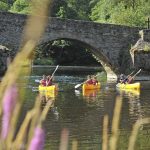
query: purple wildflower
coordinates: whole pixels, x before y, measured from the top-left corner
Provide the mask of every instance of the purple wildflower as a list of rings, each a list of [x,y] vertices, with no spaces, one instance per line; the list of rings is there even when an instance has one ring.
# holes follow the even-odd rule
[[[10,122],[12,114],[16,104],[18,93],[18,91],[16,85],[14,85],[10,86],[10,87],[6,89],[3,99],[2,108],[3,112],[2,121],[2,127],[1,136],[4,140],[7,136],[9,131],[10,126]]]
[[[42,128],[38,127],[36,127],[34,131],[34,134],[29,147],[29,150],[43,150],[44,148],[45,134],[44,130]]]

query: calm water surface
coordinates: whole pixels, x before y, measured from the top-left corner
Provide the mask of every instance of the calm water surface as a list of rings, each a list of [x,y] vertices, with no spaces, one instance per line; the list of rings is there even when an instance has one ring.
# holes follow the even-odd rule
[[[69,132],[69,145],[68,149],[72,150],[72,141],[76,140],[78,143],[78,150],[101,150],[102,134],[102,130],[103,118],[105,114],[109,114],[109,135],[111,132],[111,125],[116,97],[119,94],[123,100],[123,104],[121,113],[120,130],[120,137],[118,143],[118,150],[126,150],[127,148],[130,133],[132,129],[133,124],[139,119],[147,117],[150,117],[150,82],[141,82],[142,86],[142,90],[139,92],[135,92],[117,91],[115,87],[115,83],[108,83],[105,81],[101,81],[101,89],[97,91],[93,91],[89,92],[83,94],[81,90],[74,90],[74,86],[79,83],[83,82],[86,78],[87,73],[77,74],[70,73],[66,74],[60,72],[55,74],[55,81],[59,86],[59,91],[55,99],[54,106],[49,112],[46,120],[44,125],[46,132],[46,139],[45,150],[59,150],[60,139],[61,133],[63,129],[67,129]],[[34,103],[35,98],[39,93],[35,90],[39,83],[34,83],[35,79],[40,79],[43,73],[45,73],[43,69],[41,72],[33,72],[29,79],[30,81],[27,88],[26,99],[25,104],[23,110],[25,111],[32,107]],[[136,150],[150,150],[150,124],[141,126],[136,145]],[[51,71],[47,71],[47,73],[51,74]],[[95,73],[89,73],[92,74],[97,74]],[[104,77],[101,76],[100,79]]]

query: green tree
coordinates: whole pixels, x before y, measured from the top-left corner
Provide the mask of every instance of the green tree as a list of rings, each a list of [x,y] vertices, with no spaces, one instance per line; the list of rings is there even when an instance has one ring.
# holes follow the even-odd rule
[[[4,2],[0,1],[0,9],[1,11],[5,11],[9,10],[9,6],[7,2],[6,4],[5,0]]]
[[[145,21],[149,14],[150,10],[150,2],[149,4],[147,3],[143,3],[142,5],[136,6],[138,7],[134,10],[131,6],[130,8],[125,8],[123,3],[119,3],[118,6],[119,7],[116,7],[112,10],[111,15],[112,13],[110,22],[112,23],[126,25],[130,26],[134,26],[145,27]]]
[[[79,1],[73,0],[69,0],[65,1],[63,0],[57,1],[59,0],[54,0],[51,10],[52,10],[51,12],[52,16],[57,17],[72,19],[89,20],[90,11],[91,9],[91,5],[92,7],[94,2],[92,3],[89,3],[93,0],[77,0]]]
[[[92,12],[90,17],[91,19],[91,20],[104,23],[109,21],[110,15],[111,17],[112,2],[109,0],[99,0],[99,2],[92,8]]]
[[[31,8],[30,4],[30,0],[16,0],[13,4],[10,10],[11,12],[20,13],[26,14],[30,13]]]
[[[146,0],[136,0],[138,1],[132,0],[128,0],[130,1],[124,0],[111,0],[113,1],[105,0],[100,0],[94,7],[92,10],[91,17],[90,15],[91,20],[104,23],[109,23],[125,25],[131,26],[135,26],[144,27],[146,18],[149,16],[150,8],[150,1]]]

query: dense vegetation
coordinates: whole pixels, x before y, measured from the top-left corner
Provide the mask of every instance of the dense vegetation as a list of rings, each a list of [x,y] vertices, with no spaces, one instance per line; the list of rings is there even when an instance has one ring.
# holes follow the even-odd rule
[[[75,41],[57,40],[56,41],[52,41],[39,46],[36,50],[36,56],[34,57],[39,58],[34,61],[35,66],[40,64],[44,65],[49,64],[55,65],[60,64],[65,66],[69,65],[72,66],[70,65],[76,66],[74,65],[81,66],[79,65],[90,66],[95,66],[100,64],[94,59],[96,58],[91,57],[92,55],[90,51],[88,50],[84,44],[80,44],[79,42]]]
[[[138,26],[145,27],[146,23],[145,22],[147,18],[150,14],[149,15],[150,9],[150,0],[53,0],[52,6],[50,7],[51,13],[50,11],[51,16],[58,17],[73,19],[91,20],[100,22],[111,23],[127,25],[132,26]],[[1,0],[0,3],[0,9],[3,10],[20,13],[30,13],[30,0]],[[39,1],[38,0],[35,2],[37,3]]]
[[[53,0],[53,2],[51,6],[50,7],[50,15],[54,17],[57,17],[73,19],[87,20],[105,23],[109,23],[125,25],[131,26],[146,27],[146,21],[150,14],[149,15],[150,9],[150,0]],[[30,0],[2,0],[0,3],[0,8],[1,10],[13,12],[18,13],[28,14],[32,11],[31,10]],[[50,42],[48,45],[52,44],[50,45],[52,46],[47,47],[47,42],[44,46],[48,48],[46,49],[42,49],[44,48],[40,46],[42,52],[37,54],[36,56],[41,59],[41,56],[45,56],[49,48],[54,51],[54,50],[58,50],[60,47],[60,51],[66,51],[67,48],[68,50],[68,43],[67,41],[63,43],[63,49],[61,45],[60,45],[62,41],[60,40],[56,42]],[[82,54],[84,58],[85,53],[81,52],[83,47],[79,42],[77,47],[74,43],[69,42],[70,49],[69,53],[75,52],[77,49],[79,54],[80,52],[80,58]],[[85,47],[85,52],[89,52],[88,51]],[[40,52],[38,47],[37,53],[38,52]],[[37,0],[36,3],[41,1]],[[63,58],[67,60],[69,57],[67,58]],[[77,60],[81,62],[83,60]],[[71,63],[75,64],[77,63],[73,62]],[[75,46],[74,48],[71,47]],[[70,62],[70,60],[67,61]],[[51,60],[53,59],[52,57]],[[75,57],[74,60],[76,59]]]

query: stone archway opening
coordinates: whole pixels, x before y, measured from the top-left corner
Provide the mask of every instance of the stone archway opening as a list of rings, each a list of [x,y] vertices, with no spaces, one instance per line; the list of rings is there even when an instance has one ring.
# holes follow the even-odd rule
[[[102,54],[99,49],[93,48],[90,44],[83,42],[85,41],[81,41],[74,39],[63,38],[60,38],[56,39],[43,41],[41,42],[36,50],[36,59],[40,61],[41,61],[41,56],[46,58],[49,61],[50,65],[56,65],[73,66],[98,66],[104,68],[105,71],[107,75],[107,79],[110,80],[116,80],[117,78],[116,74],[114,71],[114,69],[111,64],[107,57]],[[39,52],[40,56],[37,54],[38,50]]]
[[[35,56],[36,60],[35,59],[34,64],[37,64],[39,59],[40,60],[45,59],[49,60],[48,64],[55,65],[59,64],[63,66],[101,66],[101,65],[94,57],[94,56],[91,51],[89,46],[86,45],[86,44],[76,40],[64,39],[56,39],[58,40],[49,41],[41,44],[36,48],[36,52]]]

